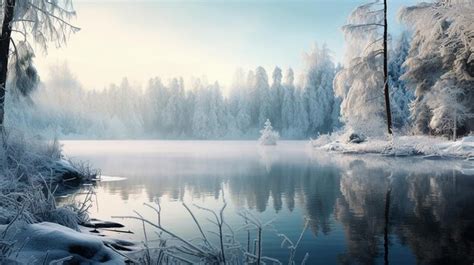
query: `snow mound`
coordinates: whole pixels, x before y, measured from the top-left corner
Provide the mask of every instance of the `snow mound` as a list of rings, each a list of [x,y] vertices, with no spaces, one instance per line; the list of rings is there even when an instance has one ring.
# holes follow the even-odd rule
[[[8,229],[6,237],[9,241],[17,243],[15,246],[19,250],[13,252],[8,262],[16,262],[20,264],[62,264],[62,262],[69,264],[124,264],[124,260],[122,256],[109,247],[118,246],[125,242],[120,241],[116,241],[82,233],[74,230],[54,223],[43,222],[34,224],[23,224],[17,225]],[[7,226],[3,225],[0,230],[5,230]]]

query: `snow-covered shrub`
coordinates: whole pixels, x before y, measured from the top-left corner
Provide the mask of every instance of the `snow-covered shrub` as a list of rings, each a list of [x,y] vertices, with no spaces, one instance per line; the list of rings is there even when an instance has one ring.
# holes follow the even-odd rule
[[[7,170],[13,174],[21,178],[27,178],[36,183],[46,181],[52,185],[64,185],[71,186],[79,184],[85,181],[92,181],[100,172],[92,170],[87,165],[83,165],[67,160],[62,154],[61,145],[57,139],[49,141],[36,138],[27,135],[22,132],[15,130],[7,130],[3,136],[3,144],[0,148],[0,164],[1,170]]]
[[[279,138],[279,133],[274,131],[273,132],[273,128],[269,119],[267,119],[264,126],[264,129],[260,131],[261,135],[261,136],[259,139],[259,143],[262,145],[276,145]]]
[[[30,224],[42,222],[50,222],[78,230],[78,224],[85,222],[88,218],[87,212],[89,200],[82,203],[77,203],[58,205],[55,196],[58,192],[72,189],[77,189],[79,184],[96,176],[97,172],[85,167],[77,167],[65,160],[61,153],[61,147],[58,141],[45,141],[27,136],[15,130],[9,130],[0,135],[0,264],[17,264],[15,260],[24,253],[11,253],[14,248],[17,252],[25,246],[21,244],[29,243],[26,238],[16,238],[17,234],[10,230],[18,225],[26,227]]]

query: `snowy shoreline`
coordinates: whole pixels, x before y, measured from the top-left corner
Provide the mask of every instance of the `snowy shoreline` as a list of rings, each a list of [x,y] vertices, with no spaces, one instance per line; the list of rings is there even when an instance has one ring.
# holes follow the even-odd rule
[[[390,141],[383,139],[370,138],[360,143],[351,143],[343,140],[344,135],[332,136],[324,135],[315,140],[311,140],[311,146],[316,149],[332,152],[347,154],[377,154],[385,156],[403,157],[410,156],[420,156],[427,159],[466,159],[470,160],[474,159],[474,136],[467,136],[456,141],[449,141],[443,138],[438,137],[420,136],[407,136],[395,137]]]

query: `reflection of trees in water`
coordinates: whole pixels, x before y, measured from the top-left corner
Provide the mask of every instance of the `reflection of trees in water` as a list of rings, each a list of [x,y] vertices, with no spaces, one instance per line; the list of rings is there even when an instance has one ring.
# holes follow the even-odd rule
[[[403,243],[408,245],[412,250],[420,264],[472,264],[474,260],[474,208],[472,204],[474,200],[474,180],[469,176],[454,173],[446,175],[437,174],[411,175],[400,178],[400,186],[408,182],[407,189],[401,191],[399,195],[409,199],[401,202],[409,205],[402,205],[398,211],[394,233],[398,236]]]
[[[301,186],[304,196],[302,196],[303,202],[307,214],[310,219],[310,228],[315,235],[320,231],[325,234],[327,234],[331,231],[330,218],[334,211],[336,200],[340,195],[339,190],[339,174],[334,168],[328,167],[308,167],[301,181]]]
[[[302,208],[306,210],[306,215],[311,219],[310,224],[312,231],[316,234],[320,229],[325,233],[330,232],[330,217],[333,211],[335,202],[338,195],[338,176],[335,169],[330,167],[320,167],[316,165],[296,165],[289,163],[280,162],[273,165],[268,173],[236,176],[234,176],[230,179],[229,186],[233,201],[245,201],[248,207],[257,209],[259,211],[265,211],[268,203],[271,197],[273,204],[273,209],[280,211],[285,203],[288,210],[292,211],[295,206],[295,200],[299,200]]]
[[[384,213],[385,194],[389,180],[388,176],[392,173],[391,182],[391,197],[389,231],[392,235],[396,235],[404,245],[408,245],[414,254],[419,264],[472,264],[474,249],[474,216],[473,212],[474,208],[471,204],[474,200],[474,181],[471,176],[438,174],[407,174],[399,171],[376,169],[366,170],[366,162],[356,161],[351,164],[349,169],[342,174],[340,187],[342,195],[338,200],[336,206],[336,218],[346,227],[347,253],[340,256],[340,263],[345,264],[351,264],[353,260],[361,264],[376,264],[383,253]]]
[[[391,174],[380,169],[372,170],[367,170],[364,161],[355,160],[350,165],[348,169],[342,173],[340,184],[340,188],[342,196],[337,200],[335,218],[344,225],[346,234],[347,248],[347,253],[341,255],[340,258],[341,263],[346,264],[353,260],[361,264],[375,264],[375,257],[379,256],[383,250],[381,248],[383,238],[384,226],[385,195],[387,188],[387,177]]]
[[[249,208],[262,212],[267,210],[268,204],[272,202],[272,208],[277,212],[285,208],[293,212],[297,200],[311,220],[310,227],[315,234],[320,230],[324,233],[330,232],[330,217],[333,211],[336,199],[339,195],[339,182],[337,169],[329,166],[322,167],[306,159],[302,161],[271,159],[271,164],[253,160],[244,162],[231,160],[206,161],[206,170],[201,169],[203,160],[191,159],[187,161],[168,161],[167,169],[179,168],[179,170],[172,170],[160,171],[152,170],[155,174],[132,176],[125,181],[105,183],[101,185],[110,192],[120,194],[123,200],[139,196],[144,190],[150,200],[166,195],[175,200],[182,200],[186,191],[193,199],[211,195],[217,198],[220,194],[223,183],[228,183],[228,194],[225,195],[235,204],[239,206],[244,205]],[[177,165],[169,165],[173,162]]]
[[[238,206],[245,206],[264,212],[269,206],[277,212],[286,208],[292,212],[296,205],[304,210],[304,214],[311,218],[310,226],[313,233],[330,234],[333,217],[345,228],[346,252],[339,256],[340,264],[373,264],[381,262],[383,255],[385,197],[389,184],[392,190],[391,195],[389,230],[394,245],[396,236],[402,244],[410,247],[419,264],[472,264],[474,253],[474,179],[470,176],[452,174],[441,171],[437,173],[406,173],[403,168],[375,167],[370,162],[355,158],[345,166],[321,165],[300,158],[296,159],[272,159],[270,164],[249,159],[244,162],[224,159],[213,162],[206,162],[204,170],[201,160],[177,161],[164,172],[154,171],[156,175],[140,176],[134,177],[122,182],[103,183],[108,190],[118,192],[125,198],[131,197],[145,190],[150,200],[165,195],[177,200],[182,200],[186,192],[194,198],[205,196],[219,197],[224,182],[228,188],[226,196]],[[168,169],[175,167],[180,169],[173,171]]]

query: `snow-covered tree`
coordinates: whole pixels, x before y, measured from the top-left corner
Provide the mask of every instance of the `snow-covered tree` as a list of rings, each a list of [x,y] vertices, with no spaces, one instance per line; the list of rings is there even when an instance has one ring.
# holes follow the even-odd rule
[[[211,135],[209,125],[209,121],[208,117],[209,111],[209,104],[208,106],[209,101],[208,90],[201,87],[196,90],[196,99],[192,122],[192,135],[199,139],[208,139]]]
[[[414,97],[413,93],[407,86],[405,81],[400,78],[405,72],[403,65],[408,55],[410,46],[409,41],[409,36],[407,32],[403,32],[398,41],[391,50],[389,64],[389,82],[391,93],[391,106],[394,128],[401,128],[408,124],[410,120],[410,104]]]
[[[341,108],[342,98],[336,94],[334,84],[334,79],[333,81],[334,101],[332,109],[331,118],[331,127],[333,131],[343,126],[343,124],[341,120]],[[336,67],[335,66],[334,78],[335,78],[337,74],[343,70],[343,67],[341,63],[338,63]]]
[[[472,17],[474,10],[474,2],[470,0],[439,0],[429,3],[422,3],[402,9],[400,17],[413,31],[410,51],[405,64],[406,72],[403,77],[411,86],[415,87],[415,99],[411,107],[411,113],[415,128],[417,133],[446,133],[445,128],[450,127],[449,119],[442,118],[452,115],[448,106],[443,107],[438,104],[452,103],[451,99],[439,101],[435,95],[444,95],[448,98],[460,98],[451,95],[463,94],[460,104],[464,104],[467,113],[463,114],[465,122],[457,122],[456,126],[466,132],[474,129],[474,120],[472,116],[474,109],[474,61],[474,21]],[[446,89],[454,89],[458,92],[449,93]]]
[[[181,136],[184,130],[184,127],[188,125],[184,123],[185,119],[184,114],[185,94],[183,82],[183,78],[173,78],[169,85],[169,97],[163,110],[164,119],[162,120],[163,124],[161,124],[166,131],[166,133],[170,135]]]
[[[295,93],[294,78],[294,74],[293,69],[289,68],[286,74],[284,86],[284,93],[282,103],[281,115],[282,127],[282,135],[289,137],[294,137],[293,133],[295,117]]]
[[[255,77],[255,82],[256,100],[257,109],[258,117],[258,121],[257,119],[258,124],[263,124],[272,115],[271,106],[271,98],[269,85],[267,73],[263,67],[257,67]]]
[[[291,126],[292,132],[292,136],[295,138],[301,138],[307,136],[309,125],[309,118],[306,106],[306,103],[304,99],[303,91],[300,89],[296,89],[294,95],[294,118],[292,128]]]
[[[437,87],[433,88],[433,93],[428,94],[428,107],[433,111],[433,116],[430,122],[430,127],[435,129],[438,133],[447,134],[452,132],[452,137],[455,141],[457,137],[457,130],[458,124],[463,124],[467,117],[469,110],[468,103],[466,103],[465,92],[460,88],[448,83],[437,83]]]
[[[60,1],[38,0],[1,0],[2,31],[0,38],[0,125],[3,130],[4,120],[4,107],[6,91],[6,86],[8,70],[13,64],[14,74],[11,76],[13,88],[19,89],[22,94],[28,94],[37,84],[38,79],[37,74],[32,62],[34,54],[30,41],[33,41],[46,51],[48,42],[53,42],[58,46],[66,42],[70,33],[74,33],[80,29],[71,25],[69,21],[76,14],[69,0]]]
[[[329,49],[324,44],[321,49],[315,44],[311,52],[305,54],[305,59],[307,66],[306,72],[304,78],[304,94],[309,120],[309,135],[317,135],[320,133],[327,133],[332,131],[332,110],[334,103],[334,96],[333,83],[335,72],[335,67],[330,55]]]
[[[381,22],[384,18],[383,9],[379,9],[379,1],[358,6],[351,14],[348,19],[348,24],[343,27],[346,41],[345,66],[336,76],[334,80],[334,84],[336,95],[342,98],[341,107],[341,113],[342,119],[347,126],[356,131],[361,132],[367,135],[383,135],[387,117],[384,89],[385,85],[384,78],[384,44],[381,40]]]
[[[282,85],[282,71],[279,67],[275,67],[272,75],[273,81],[270,89],[271,99],[271,118],[274,122],[274,127],[281,130],[282,128],[282,107],[284,95],[284,89]]]
[[[240,131],[232,134],[242,135],[246,133],[249,129],[251,124],[251,120],[249,104],[250,104],[248,92],[249,88],[247,85],[243,71],[240,69],[236,71],[231,89],[231,92],[229,102],[229,110],[232,115],[235,122],[235,128]]]
[[[267,119],[264,124],[264,126],[263,130],[260,131],[261,135],[259,139],[259,143],[262,145],[276,145],[279,138],[279,133],[273,130],[273,128],[269,119]]]

